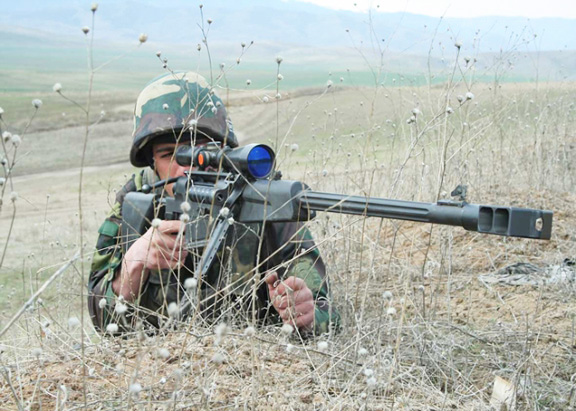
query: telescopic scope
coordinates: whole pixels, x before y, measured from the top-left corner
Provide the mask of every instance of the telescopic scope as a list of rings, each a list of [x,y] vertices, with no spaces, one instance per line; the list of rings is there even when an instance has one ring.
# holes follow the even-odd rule
[[[264,179],[270,175],[274,167],[275,155],[273,151],[269,146],[262,144],[251,144],[241,147],[233,149],[229,147],[221,148],[215,145],[209,145],[201,147],[180,146],[177,150],[176,155],[176,162],[182,166],[192,166],[203,171],[213,169],[218,170],[221,166],[224,171],[235,173],[239,173],[250,179]]]

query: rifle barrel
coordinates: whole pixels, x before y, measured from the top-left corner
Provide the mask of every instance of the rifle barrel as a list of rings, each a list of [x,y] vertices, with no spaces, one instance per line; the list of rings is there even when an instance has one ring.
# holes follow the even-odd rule
[[[435,203],[427,203],[371,197],[353,196],[304,190],[300,194],[299,198],[300,206],[309,210],[321,211],[423,222],[464,227],[466,230],[489,234],[537,239],[550,239],[553,211],[500,206],[468,204],[464,202],[442,201]]]

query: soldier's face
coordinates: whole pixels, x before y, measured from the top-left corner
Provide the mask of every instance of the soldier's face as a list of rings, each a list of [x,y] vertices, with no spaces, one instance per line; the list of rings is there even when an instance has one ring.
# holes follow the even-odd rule
[[[189,166],[182,166],[177,163],[175,157],[175,152],[180,145],[187,145],[190,143],[182,143],[178,144],[174,143],[161,143],[153,146],[152,148],[155,170],[160,179],[167,179],[173,177],[179,177],[184,176],[185,171],[191,170]],[[166,185],[166,191],[169,196],[173,196],[173,184]]]

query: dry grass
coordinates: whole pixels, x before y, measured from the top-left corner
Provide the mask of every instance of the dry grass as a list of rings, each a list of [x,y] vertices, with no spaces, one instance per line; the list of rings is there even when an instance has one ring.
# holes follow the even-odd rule
[[[309,226],[329,269],[333,299],[344,319],[341,332],[306,341],[281,335],[279,327],[260,327],[253,336],[243,334],[248,320],[240,317],[222,337],[200,320],[179,326],[176,331],[151,336],[139,332],[121,339],[98,335],[90,326],[83,297],[90,251],[58,278],[38,300],[31,304],[2,338],[0,358],[0,409],[375,409],[489,409],[495,376],[500,376],[516,386],[516,409],[567,409],[576,407],[576,291],[574,283],[543,286],[487,286],[477,276],[519,261],[552,266],[576,255],[576,116],[574,84],[480,84],[473,81],[473,69],[459,65],[461,76],[449,77],[449,82],[427,87],[358,88],[333,85],[329,88],[285,93],[276,101],[276,90],[238,91],[221,90],[242,141],[267,142],[274,146],[285,178],[302,179],[316,190],[430,202],[446,197],[457,184],[468,184],[472,203],[493,203],[555,210],[553,238],[548,242],[478,235],[456,228],[321,213]],[[101,98],[110,97],[104,121],[90,127],[83,181],[82,219],[78,219],[78,168],[85,129],[71,127],[76,121],[59,123],[61,106],[54,105],[20,144],[14,177],[3,185],[0,230],[8,247],[3,255],[0,323],[3,328],[22,305],[80,246],[81,237],[89,251],[98,227],[113,200],[115,191],[133,170],[126,164],[130,127],[127,95],[95,95],[97,123]],[[20,130],[26,122],[18,117],[10,126]],[[19,192],[18,202],[9,202],[10,191]],[[3,146],[5,156],[12,158],[14,147]],[[29,175],[65,167],[70,170]]]

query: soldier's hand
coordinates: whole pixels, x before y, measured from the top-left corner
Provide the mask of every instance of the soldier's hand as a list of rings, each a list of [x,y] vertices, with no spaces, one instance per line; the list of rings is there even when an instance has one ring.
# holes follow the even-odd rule
[[[182,231],[185,224],[178,220],[170,220],[166,221],[161,221],[157,228],[152,227],[130,247],[125,257],[126,260],[133,259],[143,262],[146,269],[175,269],[184,263],[188,253],[183,247],[182,235],[178,236],[181,229]]]
[[[315,306],[312,292],[301,278],[292,276],[280,281],[276,272],[272,272],[265,278],[268,288],[270,299],[274,307],[284,322],[292,325],[298,328],[308,328],[312,326],[314,321]]]
[[[120,274],[112,282],[113,291],[118,295],[122,295],[127,301],[132,301],[138,296],[142,282],[147,280],[150,270],[175,269],[182,265],[187,257],[188,253],[183,247],[182,235],[177,235],[182,232],[185,224],[178,220],[160,221],[160,223],[156,228],[152,227],[130,247],[123,258]]]

